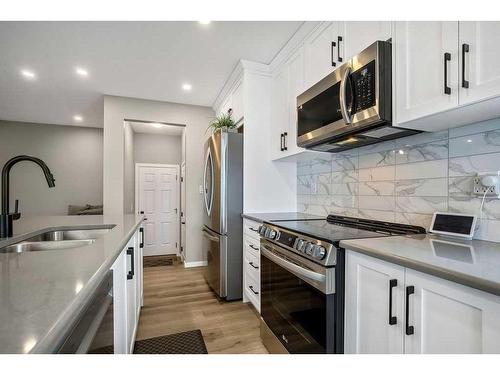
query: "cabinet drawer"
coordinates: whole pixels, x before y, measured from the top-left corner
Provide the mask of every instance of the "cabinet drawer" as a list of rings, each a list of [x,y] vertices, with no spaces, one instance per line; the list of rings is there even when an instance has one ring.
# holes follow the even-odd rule
[[[252,278],[250,274],[246,274],[245,281],[245,294],[246,294],[248,298],[259,312],[260,312],[260,283],[257,279]]]
[[[259,239],[260,237],[258,233],[258,228],[259,228],[261,224],[252,220],[244,219],[243,224],[243,233],[248,236],[252,237],[256,239]]]
[[[245,235],[243,239],[244,249],[244,253],[246,254],[250,254],[258,258],[260,255],[260,240]]]
[[[244,272],[256,281],[260,281],[260,265],[256,258],[247,255],[245,258],[244,263]]]

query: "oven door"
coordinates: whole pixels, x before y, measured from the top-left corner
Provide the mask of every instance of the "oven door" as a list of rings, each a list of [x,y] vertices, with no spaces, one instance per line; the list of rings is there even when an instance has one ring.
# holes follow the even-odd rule
[[[329,307],[332,303],[334,294],[327,294],[333,287],[325,268],[293,254],[284,255],[285,250],[261,238],[261,314],[266,325],[289,353],[323,353],[330,352],[326,345],[333,340],[326,335],[333,335],[334,331],[328,332],[327,324]]]

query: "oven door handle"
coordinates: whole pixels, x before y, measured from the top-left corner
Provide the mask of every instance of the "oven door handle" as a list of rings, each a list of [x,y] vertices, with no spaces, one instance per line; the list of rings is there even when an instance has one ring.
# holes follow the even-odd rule
[[[263,245],[261,249],[261,254],[273,262],[290,271],[298,275],[311,280],[322,283],[326,283],[326,276],[322,274],[306,269],[288,261],[274,254],[265,247]]]
[[[351,68],[347,67],[344,72],[341,82],[339,95],[340,97],[340,107],[342,116],[346,124],[351,124],[352,122],[351,117],[347,109],[347,105],[346,98],[347,94],[346,92],[347,86],[347,82],[349,79],[349,75],[351,72]]]

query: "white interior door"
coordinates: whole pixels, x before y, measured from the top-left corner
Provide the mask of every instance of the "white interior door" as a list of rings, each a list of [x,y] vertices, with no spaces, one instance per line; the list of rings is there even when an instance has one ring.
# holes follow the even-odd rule
[[[138,204],[139,212],[144,212],[146,220],[144,223],[144,247],[143,252],[144,256],[174,254],[178,254],[179,232],[179,185],[178,181],[179,169],[179,165],[160,165],[150,164],[144,165],[138,164],[137,170],[138,186]]]

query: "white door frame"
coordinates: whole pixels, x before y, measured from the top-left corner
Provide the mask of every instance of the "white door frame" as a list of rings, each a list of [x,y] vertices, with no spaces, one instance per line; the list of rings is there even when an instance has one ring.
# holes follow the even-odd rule
[[[176,184],[177,186],[176,191],[176,195],[175,199],[177,207],[176,223],[177,231],[176,230],[177,236],[176,241],[178,245],[176,249],[176,255],[179,256],[180,254],[180,176],[180,164],[170,164],[148,163],[135,163],[135,209],[137,214],[139,214],[139,167],[166,167],[175,168],[176,172]]]

